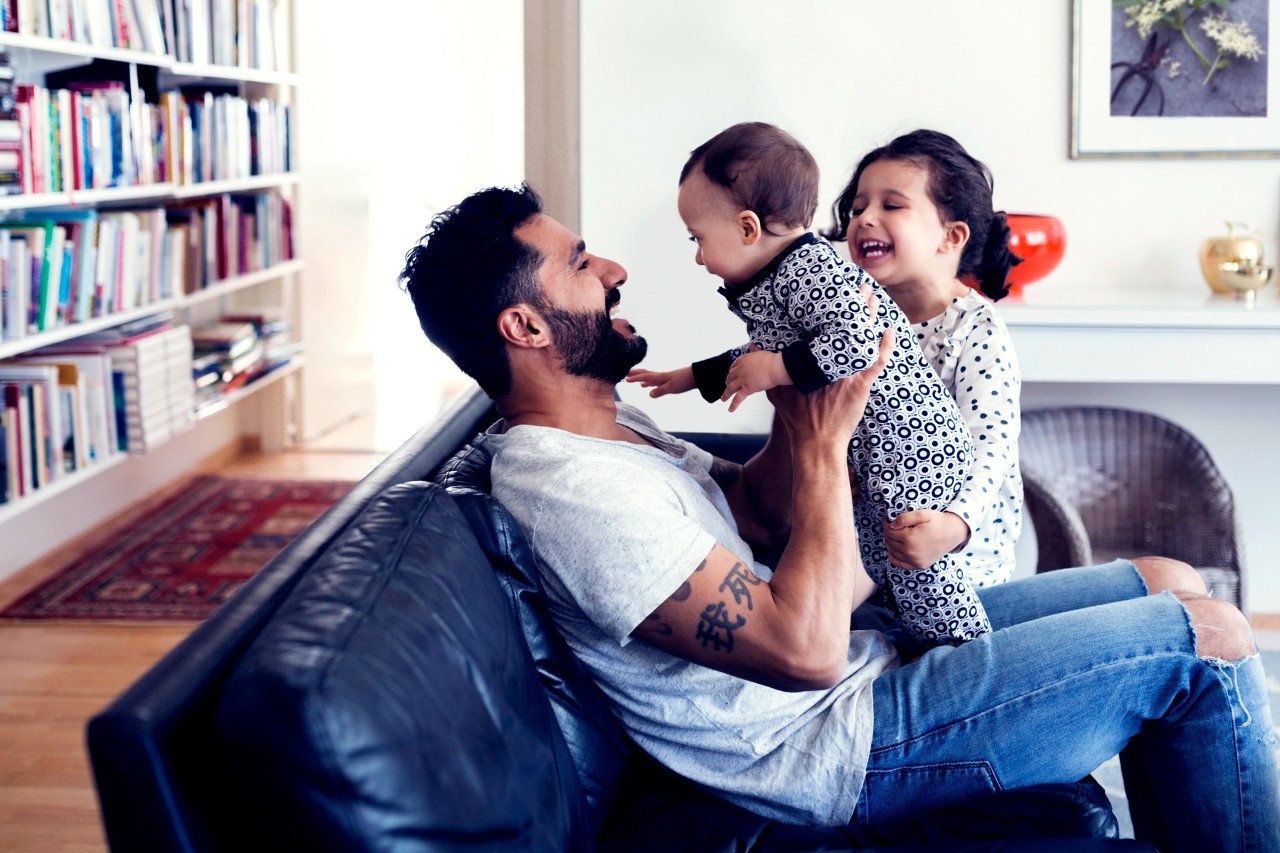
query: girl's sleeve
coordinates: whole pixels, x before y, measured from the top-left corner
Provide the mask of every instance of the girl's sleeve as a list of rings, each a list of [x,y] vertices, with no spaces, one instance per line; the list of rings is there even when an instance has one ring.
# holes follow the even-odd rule
[[[947,509],[961,516],[973,529],[993,504],[1011,465],[1016,464],[1016,451],[1020,430],[1020,371],[1008,329],[987,309],[976,320],[962,347],[956,366],[953,393],[974,439],[975,461],[957,497]]]
[[[708,402],[716,402],[723,396],[727,383],[727,374],[734,361],[748,351],[749,345],[745,344],[717,356],[692,363],[692,369],[696,386],[702,397]]]

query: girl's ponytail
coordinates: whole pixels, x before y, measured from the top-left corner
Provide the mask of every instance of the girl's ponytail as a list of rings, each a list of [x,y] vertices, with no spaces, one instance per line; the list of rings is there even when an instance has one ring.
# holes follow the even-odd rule
[[[1010,231],[1005,212],[998,211],[993,213],[981,256],[978,260],[973,273],[978,282],[980,291],[995,302],[1009,293],[1007,278],[1012,268],[1023,261],[1013,254],[1009,247]]]

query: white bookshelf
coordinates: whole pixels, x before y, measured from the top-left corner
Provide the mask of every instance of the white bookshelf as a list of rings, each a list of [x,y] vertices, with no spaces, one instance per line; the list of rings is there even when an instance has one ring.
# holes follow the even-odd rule
[[[158,448],[142,454],[111,456],[76,471],[57,476],[49,483],[0,506],[0,579],[180,476],[227,445],[251,437],[264,447],[286,446],[298,432],[295,403],[304,361],[297,353],[291,361],[194,412],[193,427]],[[29,211],[64,208],[162,207],[169,203],[232,194],[277,191],[290,202],[293,212],[294,257],[261,270],[213,281],[192,293],[165,298],[128,310],[0,342],[0,359],[10,358],[157,313],[173,312],[176,321],[198,326],[228,312],[244,313],[282,309],[299,340],[302,261],[296,254],[299,174],[293,172],[187,184],[164,182],[112,188],[0,196],[0,219],[19,218]],[[105,60],[129,65],[127,87],[134,98],[141,96],[140,78],[149,79],[156,90],[201,86],[232,87],[244,99],[268,98],[296,109],[300,77],[291,70],[181,61],[177,55],[101,46],[23,33],[0,32],[0,50],[7,51],[17,82],[44,85],[47,75]],[[295,6],[290,0],[278,0],[287,45],[292,41]],[[297,117],[290,120],[291,165],[296,169]],[[51,530],[45,518],[74,519]],[[104,491],[113,497],[103,502]]]

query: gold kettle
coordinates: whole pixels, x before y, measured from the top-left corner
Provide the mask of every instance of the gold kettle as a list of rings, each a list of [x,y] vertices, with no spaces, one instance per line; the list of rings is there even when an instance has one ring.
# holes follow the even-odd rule
[[[1222,274],[1225,268],[1228,272],[1259,270],[1263,268],[1263,247],[1260,231],[1247,223],[1227,221],[1228,233],[1226,237],[1210,237],[1203,242],[1200,249],[1199,258],[1202,273],[1207,283],[1214,292],[1222,294],[1238,294],[1241,288]],[[1241,229],[1248,234],[1237,234],[1237,228]]]

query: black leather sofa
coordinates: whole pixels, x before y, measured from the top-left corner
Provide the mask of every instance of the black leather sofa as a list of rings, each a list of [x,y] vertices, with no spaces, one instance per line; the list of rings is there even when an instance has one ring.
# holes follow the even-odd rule
[[[362,850],[397,851],[783,851],[892,850],[1051,851],[1150,849],[1115,837],[1116,822],[1101,788],[1090,781],[1002,792],[958,807],[921,812],[910,821],[870,828],[793,826],[756,817],[678,778],[640,754],[618,728],[601,695],[547,621],[527,545],[502,508],[485,493],[488,461],[481,446],[456,454],[493,416],[487,400],[477,393],[460,400],[437,423],[422,429],[256,575],[248,585],[87,725],[88,745],[109,845],[116,851]],[[741,458],[759,444],[759,437],[701,436],[716,451]]]

